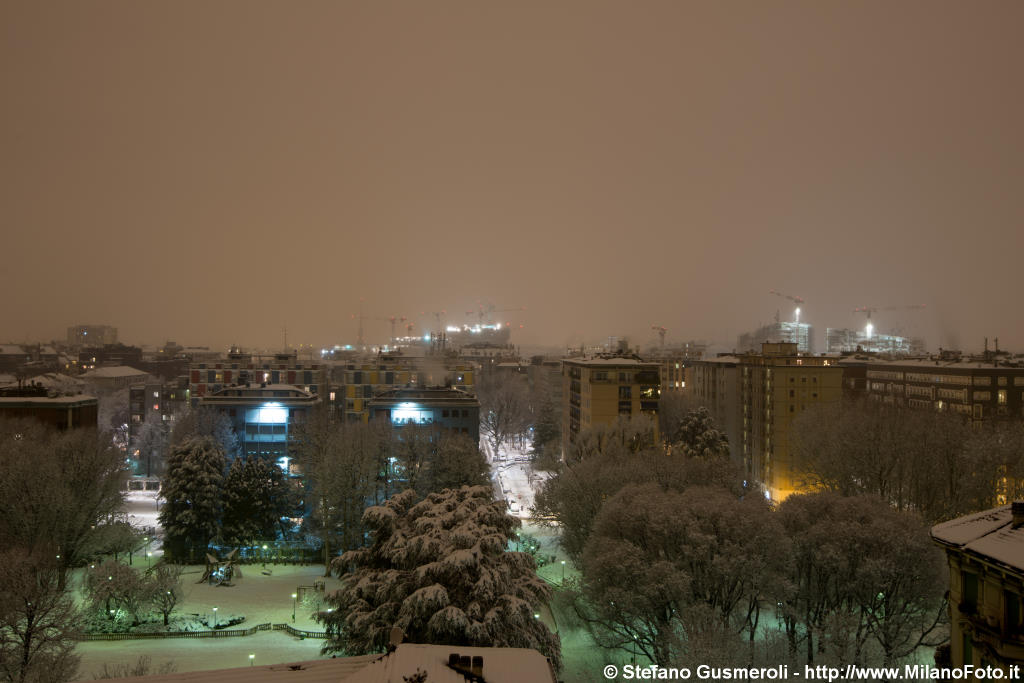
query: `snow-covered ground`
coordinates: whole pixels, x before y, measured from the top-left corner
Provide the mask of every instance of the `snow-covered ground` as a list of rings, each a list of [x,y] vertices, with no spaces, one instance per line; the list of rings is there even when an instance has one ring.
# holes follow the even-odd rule
[[[526,448],[519,448],[511,446],[504,446],[496,452],[488,445],[485,449],[491,467],[492,477],[509,505],[511,514],[529,520],[534,502],[535,491],[546,477],[546,473],[534,473],[530,465],[530,458]]]
[[[196,582],[202,575],[203,567],[187,567],[182,579],[184,599],[175,610],[175,615],[198,614],[209,616],[216,605],[218,617],[245,615],[245,621],[234,628],[246,628],[263,623],[287,623],[304,630],[319,631],[323,628],[310,616],[318,607],[315,600],[295,604],[296,620],[292,621],[293,602],[291,596],[301,586],[312,586],[314,580],[325,580],[327,593],[341,585],[336,578],[323,579],[323,566],[267,565],[265,575],[260,564],[242,566],[243,577],[231,587],[216,587]],[[299,640],[282,631],[271,631],[238,638],[194,639],[155,639],[120,641],[86,641],[78,644],[76,651],[82,658],[78,677],[88,679],[106,663],[134,663],[140,655],[150,655],[155,670],[162,662],[173,661],[178,672],[248,665],[249,653],[256,653],[256,664],[269,664],[318,658],[323,639]],[[145,566],[146,561],[136,559],[135,566]]]
[[[152,527],[158,527],[157,517],[159,510],[159,505],[162,501],[157,499],[157,491],[130,491],[125,494],[125,512],[130,523],[134,526],[141,528]]]

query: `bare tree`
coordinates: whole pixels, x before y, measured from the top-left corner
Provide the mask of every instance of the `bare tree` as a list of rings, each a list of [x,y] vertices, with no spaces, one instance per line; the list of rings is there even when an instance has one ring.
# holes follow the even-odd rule
[[[4,421],[0,423],[0,469],[5,473],[0,479],[0,546],[30,548],[42,543],[52,544],[61,569],[80,566],[94,551],[102,523],[115,517],[123,505],[122,483],[125,475],[123,455],[95,430],[77,429],[60,432],[34,422]],[[64,572],[58,576],[63,582]]]
[[[530,420],[530,401],[528,388],[522,378],[515,376],[504,376],[494,371],[486,376],[476,385],[480,404],[481,430],[496,453],[507,441],[527,430]]]
[[[1019,426],[994,424],[974,427],[958,415],[857,402],[836,406],[822,406],[801,415],[794,423],[794,451],[804,473],[804,482],[810,490],[825,489],[846,495],[871,494],[880,496],[898,509],[916,511],[931,523],[992,507],[1000,493],[1013,495],[1024,469],[1021,455],[1024,444],[1024,430]]]
[[[165,626],[169,624],[169,616],[182,598],[182,592],[180,578],[184,568],[180,565],[175,565],[160,561],[148,573],[148,580],[151,585],[150,591],[152,603],[161,614]]]
[[[390,472],[386,444],[377,426],[358,423],[347,423],[334,419],[325,409],[314,412],[295,432],[293,444],[298,464],[304,474],[303,491],[306,506],[310,511],[305,522],[307,529],[316,533],[322,543],[326,577],[337,547],[342,551],[360,547],[363,537],[362,514],[367,505],[386,499],[386,492],[390,485]]]
[[[803,639],[807,663],[822,660],[840,651],[847,662],[887,664],[910,654],[923,645],[933,645],[942,640],[941,619],[945,609],[942,553],[932,546],[927,528],[917,515],[896,510],[880,497],[863,495],[847,497],[828,492],[789,496],[780,506],[777,513],[792,543],[792,593],[784,601],[783,615],[793,653]],[[882,661],[868,662],[868,644],[873,638],[882,653]]]
[[[63,588],[65,570],[56,559],[51,546],[41,546],[33,552],[11,547],[0,552],[0,677],[8,683],[47,682],[62,683],[73,678],[77,669],[78,659],[74,654],[74,639],[81,627],[81,619],[72,599]]]

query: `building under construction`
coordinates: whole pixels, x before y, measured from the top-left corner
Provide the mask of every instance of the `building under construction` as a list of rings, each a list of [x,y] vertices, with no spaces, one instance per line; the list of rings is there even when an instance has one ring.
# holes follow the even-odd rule
[[[801,353],[813,353],[813,327],[808,323],[796,321],[781,321],[777,319],[774,323],[763,326],[754,331],[740,335],[737,342],[737,350],[741,352],[759,350],[762,344],[768,342],[782,342],[793,343],[797,345],[797,351]]]
[[[845,354],[859,352],[874,353],[888,355],[921,355],[925,353],[925,347],[923,339],[906,337],[897,335],[875,334],[868,334],[866,330],[854,330],[846,328],[826,328],[826,352],[830,354]]]

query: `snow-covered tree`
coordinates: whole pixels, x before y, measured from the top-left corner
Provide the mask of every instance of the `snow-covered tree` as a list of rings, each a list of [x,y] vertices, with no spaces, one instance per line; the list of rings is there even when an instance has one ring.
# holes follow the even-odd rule
[[[0,549],[0,680],[13,683],[44,682],[62,683],[75,677],[78,660],[74,653],[75,637],[81,627],[81,618],[72,598],[62,587],[65,570],[56,560],[51,548],[41,548],[31,553],[21,549]]]
[[[245,459],[235,459],[229,469],[223,485],[223,509],[221,537],[226,543],[238,545],[253,545],[257,541],[275,540],[286,531],[286,526],[282,525],[282,518],[294,516],[296,509],[296,496],[291,483],[279,466],[260,457],[250,457]]]
[[[197,407],[189,410],[178,416],[170,436],[170,446],[179,446],[185,442],[196,437],[210,437],[216,442],[227,457],[232,457],[238,453],[239,447],[238,437],[235,433],[231,421],[223,412],[207,407]]]
[[[152,585],[142,574],[131,567],[115,560],[108,560],[100,564],[91,565],[85,575],[84,591],[92,607],[112,620],[117,612],[123,612],[129,617],[132,624],[138,624],[143,610],[152,598]]]
[[[719,430],[713,421],[710,414],[706,408],[700,407],[687,413],[674,427],[673,431],[667,435],[667,440],[674,450],[687,457],[700,457],[704,458],[729,457],[729,445],[724,433]]]
[[[783,613],[793,653],[803,643],[807,662],[843,660],[880,665],[908,654],[923,644],[933,644],[944,608],[942,552],[932,546],[927,529],[918,516],[896,510],[879,497],[866,495],[847,497],[828,492],[789,496],[779,507],[777,513],[792,543],[792,593],[785,601]],[[871,639],[877,643],[882,659],[870,660],[868,646]]]
[[[624,458],[637,453],[658,450],[655,440],[655,422],[646,416],[642,415],[632,417],[620,416],[610,423],[600,423],[581,431],[565,455],[565,460],[569,465],[600,455]]]
[[[125,475],[123,455],[113,448],[109,440],[94,430],[77,429],[58,432],[35,421],[0,421],[0,527],[0,546],[30,549],[44,543],[55,547],[55,557],[64,570],[84,563],[86,558],[96,550],[100,527],[106,520],[113,519],[123,505],[122,483]]]
[[[183,569],[180,565],[174,565],[161,561],[146,573],[152,605],[161,613],[165,627],[169,622],[169,616],[173,611],[177,604],[183,597],[180,579]]]
[[[160,494],[166,501],[160,512],[159,519],[165,533],[164,547],[167,554],[176,561],[193,560],[205,552],[211,539],[217,535],[220,523],[222,491],[226,459],[221,447],[212,437],[193,437],[171,448],[167,457],[167,469]]]
[[[489,470],[487,462],[480,450],[479,446],[466,436],[461,434],[441,433],[427,459],[419,478],[418,489],[421,495],[462,486],[489,486]]]
[[[493,500],[490,487],[466,487],[431,494],[417,504],[415,491],[402,491],[384,504],[366,509],[364,520],[373,535],[372,546],[344,553],[334,564],[343,587],[326,598],[333,611],[319,615],[330,635],[323,652],[367,653],[384,651],[391,627],[401,627],[407,642],[474,646],[535,648],[558,662],[560,641],[536,616],[551,590],[536,574],[533,560],[526,554],[506,550],[519,522],[508,515],[502,502]]]
[[[693,656],[695,646],[746,632],[750,641],[758,629],[762,605],[776,597],[785,583],[788,556],[787,543],[780,525],[761,496],[738,497],[725,489],[696,486],[678,493],[653,483],[625,487],[603,505],[583,555],[581,616],[591,625],[599,645],[627,650],[634,644],[653,661],[665,667],[680,660],[684,654]]]
[[[656,482],[671,490],[680,491],[695,485],[717,485],[730,489],[738,498],[743,492],[741,474],[728,459],[711,459],[667,457],[658,450],[629,453],[627,440],[625,447],[620,440],[614,440],[606,452],[598,452],[577,462],[571,462],[553,477],[545,481],[536,498],[534,514],[558,527],[561,533],[560,543],[572,559],[578,564],[596,518],[603,504],[626,485]]]

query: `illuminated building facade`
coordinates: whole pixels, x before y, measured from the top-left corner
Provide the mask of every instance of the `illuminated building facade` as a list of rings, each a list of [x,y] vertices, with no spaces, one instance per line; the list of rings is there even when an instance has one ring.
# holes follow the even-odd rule
[[[386,390],[368,401],[367,409],[370,421],[385,420],[395,427],[415,426],[466,435],[473,443],[479,443],[480,404],[476,397],[460,389],[437,387],[427,388],[407,388]]]
[[[762,343],[761,353],[749,353],[712,360],[695,361],[693,389],[699,402],[707,407],[726,434],[730,444],[731,455],[742,464],[748,479],[762,484],[771,499],[778,502],[797,490],[802,472],[791,449],[792,423],[798,415],[813,405],[839,402],[842,390],[843,369],[837,366],[835,358],[799,354],[795,342]]]
[[[211,408],[220,412],[228,417],[238,438],[240,453],[248,457],[257,456],[275,460],[287,471],[290,457],[288,442],[289,435],[295,425],[305,421],[311,410],[321,401],[318,397],[293,385],[281,384],[250,384],[226,387],[199,399],[199,406]]]
[[[598,424],[612,424],[618,417],[647,416],[653,421],[657,440],[657,419],[661,380],[661,364],[623,355],[609,354],[595,357],[566,359],[562,361],[563,454],[567,452],[581,431]]]
[[[974,421],[1024,418],[1024,363],[990,354],[990,358],[981,357],[963,358],[959,353],[947,351],[935,357],[899,360],[886,360],[864,357],[847,357],[836,362],[846,370],[845,378],[846,388],[853,396],[865,396],[870,400],[886,404],[958,413]]]

